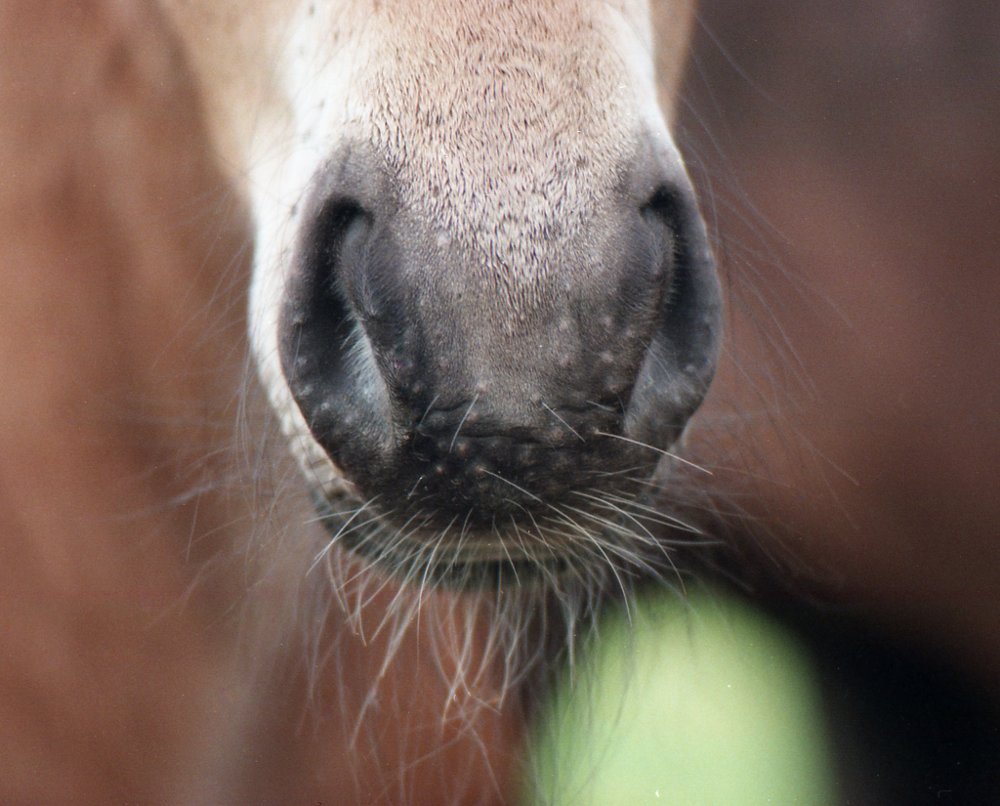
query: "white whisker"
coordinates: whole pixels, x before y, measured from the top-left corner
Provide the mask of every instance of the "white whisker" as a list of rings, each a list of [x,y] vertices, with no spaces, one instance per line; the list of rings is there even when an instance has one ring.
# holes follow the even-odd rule
[[[462,427],[465,423],[472,411],[479,397],[478,392],[473,398],[455,430],[449,448],[449,452],[450,454],[453,450],[460,433]]]
[[[577,431],[562,417],[542,400],[541,405],[554,417],[582,442],[585,442],[584,437]]]
[[[677,454],[671,452],[625,436],[602,431],[598,431],[593,432],[598,435],[620,440],[657,453],[691,467],[710,476],[714,475],[712,471],[689,460]]]

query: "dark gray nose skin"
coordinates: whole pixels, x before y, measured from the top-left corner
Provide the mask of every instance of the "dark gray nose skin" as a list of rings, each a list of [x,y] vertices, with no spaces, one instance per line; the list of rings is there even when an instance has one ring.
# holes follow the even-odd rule
[[[400,202],[390,175],[368,151],[347,147],[316,177],[283,306],[279,338],[282,365],[290,390],[314,438],[365,497],[403,521],[419,508],[445,524],[459,517],[472,525],[532,517],[553,507],[574,491],[623,489],[628,479],[651,475],[661,452],[673,444],[704,397],[716,366],[721,318],[718,285],[705,231],[692,190],[682,172],[668,172],[648,156],[622,170],[623,181],[589,230],[587,243],[554,259],[524,305],[502,300],[496,284],[475,270],[476,255],[459,243],[444,241]]]

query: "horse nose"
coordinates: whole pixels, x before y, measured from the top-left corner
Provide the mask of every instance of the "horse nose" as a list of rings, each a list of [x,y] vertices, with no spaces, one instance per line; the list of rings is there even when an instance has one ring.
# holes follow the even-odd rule
[[[719,314],[718,291],[705,231],[685,178],[663,181],[647,163],[632,171],[639,178],[617,191],[587,232],[566,245],[555,236],[527,245],[544,255],[543,278],[510,293],[501,269],[466,244],[453,245],[429,232],[413,210],[403,210],[389,174],[350,157],[315,187],[286,290],[279,339],[280,359],[289,389],[314,439],[363,493],[404,501],[421,495],[442,512],[478,512],[487,518],[516,509],[534,509],[613,473],[655,464],[656,450],[670,447],[703,397],[715,366]],[[636,444],[648,444],[654,451],[641,455]]]

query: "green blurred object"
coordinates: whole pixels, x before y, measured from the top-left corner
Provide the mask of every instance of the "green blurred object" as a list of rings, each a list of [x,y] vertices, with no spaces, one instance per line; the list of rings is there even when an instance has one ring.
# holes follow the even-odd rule
[[[682,600],[676,595],[641,599],[628,614],[617,612],[605,619],[574,672],[565,676],[541,718],[533,751],[534,773],[527,804],[612,806],[641,804],[827,806],[837,802],[818,691],[808,659],[780,626],[747,605],[703,590]]]

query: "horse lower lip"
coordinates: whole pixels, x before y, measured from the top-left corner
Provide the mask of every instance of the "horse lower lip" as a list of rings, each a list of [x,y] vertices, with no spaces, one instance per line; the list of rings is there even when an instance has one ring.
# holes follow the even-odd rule
[[[397,534],[388,539],[378,540],[379,527],[351,529],[350,517],[336,514],[335,509],[321,494],[315,494],[315,502],[322,522],[333,542],[385,572],[398,578],[444,588],[463,589],[480,589],[509,583],[528,584],[562,574],[569,569],[571,562],[570,552],[537,543],[529,554],[522,540],[512,539],[511,535],[496,535],[462,540],[460,533],[455,540],[432,548],[434,532],[427,536],[417,533],[402,538]],[[323,550],[319,557],[329,553]]]
[[[610,504],[599,496],[579,490],[581,498],[549,502],[547,514],[519,512],[519,518],[481,513],[476,520],[467,515],[379,510],[377,498],[362,505],[327,498],[317,490],[313,500],[330,540],[317,556],[317,560],[344,551],[379,571],[409,584],[444,588],[473,590],[506,585],[550,584],[560,576],[599,573],[598,566],[615,565],[619,572],[651,571],[657,561],[650,556],[662,553],[651,532],[640,523],[640,519],[666,524],[667,520],[648,515],[654,511],[643,493],[626,497],[611,495]],[[629,500],[635,503],[635,515],[628,516]]]

